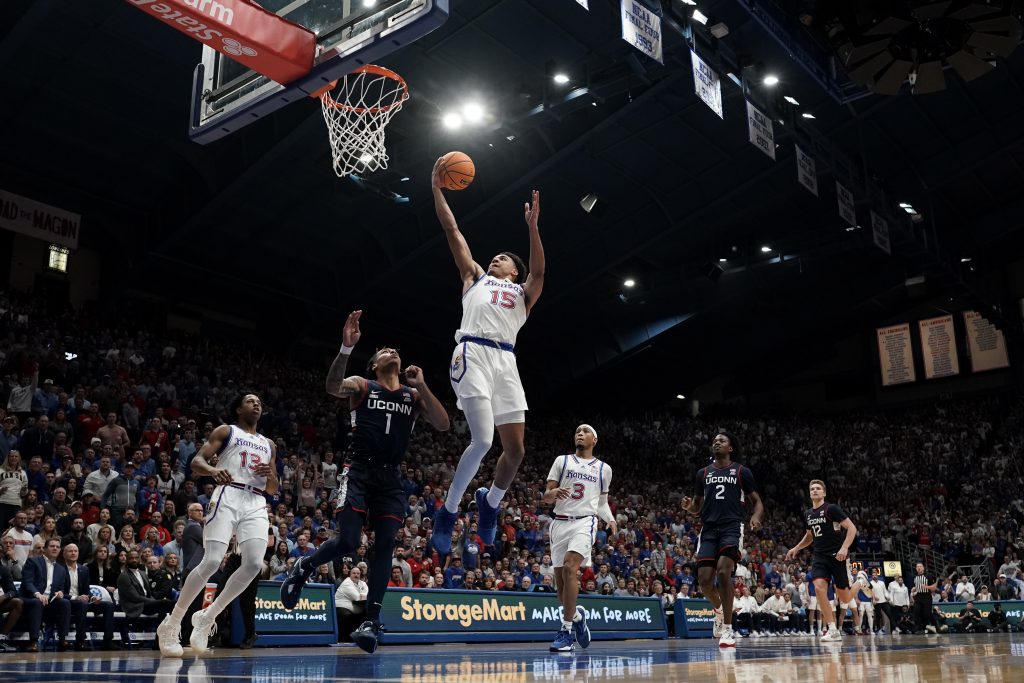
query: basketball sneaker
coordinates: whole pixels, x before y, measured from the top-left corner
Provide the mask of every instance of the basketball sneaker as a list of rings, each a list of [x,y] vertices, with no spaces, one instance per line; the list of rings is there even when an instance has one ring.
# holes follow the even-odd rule
[[[713,637],[718,638],[722,636],[724,625],[724,614],[722,608],[720,607],[714,609],[714,616]]]
[[[722,630],[722,633],[719,639],[719,648],[734,648],[736,644],[733,630],[731,625],[725,625]]]
[[[209,607],[194,613],[191,620],[193,631],[190,638],[190,643],[193,653],[198,654],[202,654],[208,650],[209,637],[216,633],[217,626],[215,617],[211,617]]]
[[[303,587],[312,571],[312,566],[307,567],[308,563],[306,557],[300,557],[294,564],[288,575],[280,587],[280,599],[285,609],[290,610],[294,609],[298,602]]]
[[[577,606],[576,611],[581,618],[573,622],[573,629],[576,640],[580,645],[584,649],[588,647],[591,641],[591,633],[587,622],[585,609],[581,606]]]
[[[477,532],[485,546],[493,545],[496,534],[498,511],[498,507],[493,507],[488,503],[487,498],[489,490],[487,487],[479,487],[475,493],[475,500],[477,504],[478,512],[478,525]]]
[[[448,555],[451,551],[451,539],[457,517],[457,513],[451,513],[442,505],[435,514],[433,522],[433,528],[431,539],[434,548],[442,555]]]
[[[823,632],[820,638],[820,642],[842,642],[842,634],[838,628],[834,627],[826,627]]]
[[[379,635],[382,629],[382,625],[376,621],[364,621],[356,630],[352,632],[351,637],[357,646],[365,652],[373,654],[379,645]]]
[[[161,655],[165,657],[174,657],[179,658],[183,656],[183,649],[180,643],[181,627],[180,622],[174,622],[169,613],[156,629],[156,634],[158,639]]]
[[[575,638],[572,630],[564,629],[559,631],[555,639],[552,643],[549,649],[550,652],[570,652],[574,650],[575,646]]]

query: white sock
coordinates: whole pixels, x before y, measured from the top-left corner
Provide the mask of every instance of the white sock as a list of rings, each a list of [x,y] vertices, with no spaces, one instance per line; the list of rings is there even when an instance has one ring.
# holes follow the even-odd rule
[[[582,617],[578,609],[574,612],[574,613],[572,621],[575,623],[581,621]]]
[[[491,506],[497,508],[506,493],[507,489],[502,489],[493,484],[492,484],[487,495],[487,503]]]
[[[572,622],[568,622],[563,620],[562,623],[562,630],[566,630],[567,631],[572,629]]]

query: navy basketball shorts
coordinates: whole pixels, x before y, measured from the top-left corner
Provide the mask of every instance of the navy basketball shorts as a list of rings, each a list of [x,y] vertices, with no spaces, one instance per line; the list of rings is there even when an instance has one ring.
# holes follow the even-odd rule
[[[810,576],[811,574],[811,580],[821,578],[832,582],[833,586],[838,589],[850,589],[849,565],[847,561],[841,561],[830,555],[819,554],[815,553],[812,558]]]
[[[713,567],[717,566],[718,558],[724,556],[738,563],[741,557],[744,526],[742,522],[737,521],[718,524],[705,524],[702,528],[698,540],[696,555],[698,567],[708,566]]]

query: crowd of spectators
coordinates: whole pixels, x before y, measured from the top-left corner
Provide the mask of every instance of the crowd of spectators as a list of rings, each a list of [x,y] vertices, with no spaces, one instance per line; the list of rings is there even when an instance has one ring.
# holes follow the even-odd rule
[[[601,436],[596,452],[616,470],[609,501],[620,528],[614,537],[599,523],[592,566],[582,570],[581,591],[606,595],[658,596],[666,607],[697,595],[693,557],[700,521],[681,510],[680,498],[693,493],[694,472],[709,461],[709,443],[720,428],[734,433],[742,449],[737,459],[753,469],[767,509],[762,530],[748,537],[737,579],[760,606],[778,590],[794,592],[810,562],[807,553],[788,564],[782,557],[802,537],[807,482],[814,477],[827,481],[829,500],[841,504],[860,529],[854,553],[890,558],[900,544],[931,549],[949,565],[984,565],[994,584],[969,591],[958,584],[944,587],[936,599],[1014,599],[1024,590],[1019,557],[1024,552],[1021,447],[1024,438],[1024,403],[1018,394],[939,402],[925,407],[834,416],[757,416],[728,412],[691,417],[667,410],[648,414],[531,415],[527,429],[527,457],[504,502],[496,543],[485,547],[476,533],[474,503],[466,493],[449,558],[430,551],[431,516],[442,501],[469,435],[465,421],[450,405],[451,431],[415,430],[401,475],[409,506],[394,557],[393,586],[542,592],[554,590],[546,536],[552,512],[539,504],[546,474],[554,457],[571,449],[574,429],[583,420],[596,426]],[[43,555],[50,539],[76,547],[79,563],[89,567],[91,583],[114,593],[121,572],[143,568],[150,579],[142,597],[167,605],[182,582],[181,539],[189,504],[207,505],[214,482],[191,474],[190,461],[214,427],[226,418],[226,404],[243,387],[261,394],[266,408],[259,429],[276,442],[282,495],[268,503],[269,540],[264,577],[282,579],[292,564],[334,534],[330,497],[343,464],[348,407],[322,393],[324,368],[308,369],[247,349],[169,330],[140,310],[130,326],[84,311],[46,311],[30,295],[0,295],[0,524],[4,550],[0,563],[17,581],[28,557]],[[319,569],[320,580],[338,585],[339,604],[357,612],[365,598],[366,555],[374,550],[372,534],[351,557]],[[468,492],[491,481],[496,452],[485,463]],[[928,569],[949,577],[945,565]]]

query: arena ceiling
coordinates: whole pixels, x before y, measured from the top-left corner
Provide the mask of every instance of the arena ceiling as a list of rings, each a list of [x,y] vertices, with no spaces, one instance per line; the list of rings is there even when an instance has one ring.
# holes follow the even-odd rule
[[[478,261],[502,250],[528,251],[521,209],[531,188],[540,188],[548,269],[543,297],[519,339],[519,364],[534,404],[556,401],[573,391],[624,393],[639,379],[644,401],[660,402],[718,376],[773,381],[832,354],[835,340],[892,320],[923,301],[908,294],[905,279],[925,274],[929,298],[967,307],[999,303],[988,279],[1019,249],[1024,202],[1024,51],[1018,49],[984,77],[924,96],[869,95],[842,105],[829,96],[737,0],[700,1],[701,10],[731,30],[717,46],[782,79],[778,87],[815,116],[776,126],[776,162],[748,143],[743,92],[723,78],[724,121],[694,96],[688,45],[676,31],[666,30],[664,67],[621,41],[617,1],[591,0],[589,14],[573,0],[454,0],[447,25],[381,63],[405,75],[413,97],[387,130],[392,167],[360,184],[333,176],[319,105],[303,101],[208,147],[191,143],[186,134],[189,94],[199,46],[120,0],[9,0],[0,7],[0,187],[84,214],[83,245],[102,250],[104,292],[144,291],[174,304],[199,305],[260,322],[259,333],[284,349],[308,338],[336,342],[345,312],[363,308],[367,342],[402,346],[405,357],[443,375],[460,315],[458,278],[433,211],[427,176],[436,157],[455,148],[469,153],[478,165],[475,183],[448,198]],[[912,203],[926,220],[899,226],[890,258],[871,244],[870,230],[847,231],[835,208],[834,174],[821,168],[819,199],[797,184],[793,142],[808,136],[845,152],[857,173],[885,192],[881,199],[896,218],[898,201]],[[472,96],[497,117],[493,126],[452,132],[440,126],[441,113]],[[558,91],[549,79],[554,66],[568,69],[575,82]],[[578,204],[587,193],[600,197],[599,210],[588,214]],[[725,273],[713,281],[705,271],[722,257]],[[565,92],[587,85],[588,95],[565,99]],[[858,214],[865,222],[869,203],[861,196]]]

